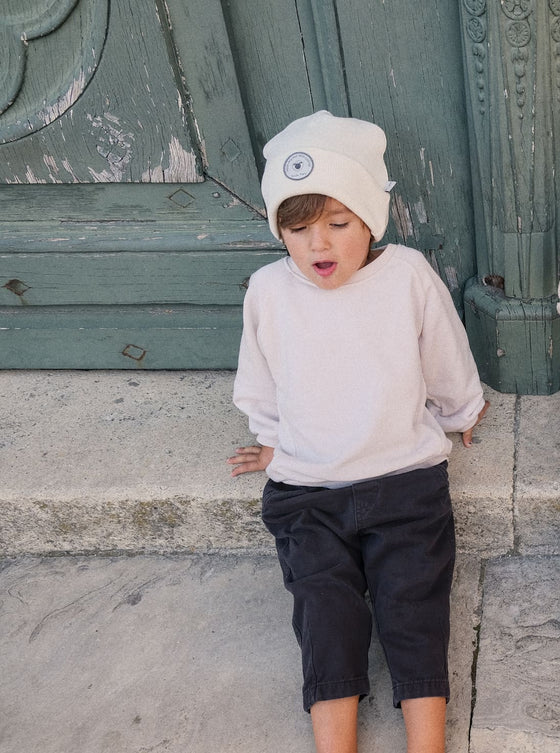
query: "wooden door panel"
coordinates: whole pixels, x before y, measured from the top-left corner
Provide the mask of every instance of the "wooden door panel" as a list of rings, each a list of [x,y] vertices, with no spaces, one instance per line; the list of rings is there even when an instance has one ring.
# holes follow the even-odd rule
[[[178,76],[178,89],[192,105],[188,113],[192,119],[192,129],[199,139],[201,159],[205,174],[217,181],[246,204],[264,211],[255,161],[255,154],[260,146],[252,143],[242,99],[242,95],[220,0],[168,0],[157,4],[162,18],[167,18],[166,35]]]
[[[157,0],[4,0],[0,16],[0,206],[0,368],[234,368],[241,325],[242,284],[255,268],[284,254],[264,222],[258,175],[264,142],[292,120],[318,109],[375,120],[387,130],[389,141],[387,159],[392,178],[397,180],[388,237],[422,249],[447,283],[460,309],[462,284],[474,272],[471,192],[461,60],[458,7],[443,0],[424,3],[372,0]]]
[[[221,306],[206,307],[185,304],[178,306],[71,306],[27,307],[22,315],[14,308],[1,310],[1,339],[2,369],[214,369],[233,368],[237,362],[240,328],[239,307]]]
[[[313,111],[314,106],[307,69],[305,54],[305,47],[296,1],[292,0],[280,3],[275,0],[228,0],[224,4],[224,14],[239,82],[258,164],[263,169],[262,145],[278,131],[296,117],[306,115]]]
[[[198,305],[214,305],[218,299],[221,305],[242,305],[245,290],[244,282],[255,269],[255,264],[264,264],[276,259],[278,254],[260,247],[257,252],[245,249],[232,251],[228,257],[213,244],[209,250],[182,252],[145,252],[140,255],[136,252],[67,254],[63,252],[31,255],[12,255],[3,265],[3,272],[8,280],[0,290],[0,306],[13,304],[15,300],[27,306],[72,305],[179,304],[187,302]],[[228,269],[227,278],[223,273],[224,264]]]
[[[428,3],[411,3],[406,0],[394,0],[390,3],[350,0],[338,4],[341,46],[344,51],[349,106],[352,115],[375,121],[385,129],[388,137],[387,160],[390,176],[397,184],[392,193],[392,219],[388,236],[424,252],[450,289],[457,307],[461,311],[464,284],[475,272],[472,195],[469,148],[462,62],[459,11],[457,5],[446,0],[433,0]]]
[[[0,116],[0,134],[3,144],[0,148],[0,181],[9,184],[115,182],[163,182],[203,180],[202,169],[194,142],[189,132],[184,104],[177,91],[173,72],[155,3],[150,0],[82,0],[72,3],[64,0],[64,5],[74,5],[67,16],[59,25],[54,17],[51,31],[45,23],[45,35],[28,40],[23,80],[14,101]],[[26,17],[22,10],[19,26],[5,29],[27,33]],[[17,74],[13,65],[8,75]]]
[[[11,41],[10,56],[0,63],[0,74],[7,93],[0,119],[0,203],[5,210],[0,219],[0,368],[234,368],[241,326],[241,306],[245,281],[255,268],[281,254],[260,214],[249,207],[259,204],[258,176],[220,5],[212,0],[12,0],[0,12],[0,34]],[[40,29],[31,11],[39,9]]]

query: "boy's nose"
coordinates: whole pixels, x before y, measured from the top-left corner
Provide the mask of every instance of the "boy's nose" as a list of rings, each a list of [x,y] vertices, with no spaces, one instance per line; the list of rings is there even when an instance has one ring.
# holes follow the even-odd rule
[[[316,227],[312,229],[311,242],[311,247],[312,251],[317,252],[321,252],[325,250],[328,245],[328,241],[325,233],[319,228]]]

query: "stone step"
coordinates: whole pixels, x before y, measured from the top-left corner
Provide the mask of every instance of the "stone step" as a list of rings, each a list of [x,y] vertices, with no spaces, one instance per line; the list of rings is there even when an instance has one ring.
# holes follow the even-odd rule
[[[0,651],[3,658],[0,679],[0,706],[3,710],[0,738],[1,753],[134,753],[151,750],[157,753],[312,753],[314,749],[310,720],[302,707],[299,649],[291,628],[291,596],[284,590],[275,556],[206,555],[18,558],[0,570]],[[465,554],[458,564],[453,595],[453,637],[450,651],[452,696],[448,717],[448,753],[467,753],[471,703],[471,671],[478,619],[480,562]],[[360,705],[360,748],[371,753],[406,750],[402,714],[393,708],[391,685],[381,649],[374,638],[370,653],[371,695]]]
[[[476,677],[476,699],[471,734],[471,753],[494,753],[501,750],[510,753],[559,753],[560,743],[560,557],[511,557],[490,562],[485,572],[480,647]]]
[[[225,460],[238,445],[252,442],[245,418],[231,404],[233,372],[149,372],[141,371],[84,372],[0,371],[0,474],[0,555],[59,553],[122,552],[232,552],[271,553],[272,543],[260,520],[260,496],[265,477],[260,473],[232,479]],[[487,390],[492,409],[476,432],[474,447],[465,450],[456,435],[450,465],[450,476],[460,550],[490,557],[513,551],[525,554],[559,554],[558,527],[560,516],[560,394],[548,397],[517,397]]]
[[[299,650],[290,625],[291,598],[282,586],[280,569],[273,555],[178,555],[20,557],[0,562],[0,653],[3,662],[0,677],[0,752],[5,753],[83,753],[152,751],[156,753],[314,753],[309,716],[302,710]],[[505,557],[486,563],[473,554],[459,554],[451,598],[452,632],[449,656],[451,691],[447,727],[447,753],[555,753],[560,750],[559,639],[560,557]],[[359,750],[377,753],[406,750],[402,714],[393,708],[390,678],[375,635],[370,648],[371,694],[359,707]],[[477,699],[471,727],[472,698]]]

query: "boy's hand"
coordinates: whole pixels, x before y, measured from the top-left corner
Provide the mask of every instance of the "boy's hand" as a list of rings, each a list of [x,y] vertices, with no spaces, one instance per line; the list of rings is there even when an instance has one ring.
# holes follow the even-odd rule
[[[250,446],[236,449],[236,455],[227,459],[227,463],[236,466],[230,475],[233,477],[249,472],[264,471],[272,460],[274,452],[274,448],[266,446]]]
[[[486,414],[490,406],[489,401],[485,401],[484,407],[479,414],[476,423],[471,428],[466,431],[462,433],[462,437],[463,445],[468,448],[472,446],[472,441],[473,431],[475,427],[479,424]]]

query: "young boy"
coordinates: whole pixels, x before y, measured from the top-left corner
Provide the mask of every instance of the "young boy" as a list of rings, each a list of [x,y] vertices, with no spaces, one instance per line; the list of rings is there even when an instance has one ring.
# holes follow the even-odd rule
[[[318,753],[356,753],[357,704],[369,691],[367,660],[373,619],[364,594],[370,593],[379,635],[392,677],[394,705],[403,707],[409,753],[442,753],[445,742],[445,708],[449,695],[447,656],[449,633],[449,597],[454,561],[454,530],[447,475],[447,459],[451,445],[444,432],[462,432],[464,445],[471,445],[472,429],[488,410],[464,330],[447,289],[419,252],[393,243],[371,251],[371,241],[380,241],[387,228],[390,186],[383,158],[386,145],[384,131],[371,123],[322,111],[295,121],[264,146],[266,164],[262,185],[271,231],[286,244],[289,256],[257,271],[251,279],[244,306],[244,326],[233,402],[246,413],[259,446],[240,448],[228,462],[235,466],[232,476],[265,469],[269,477],[263,495],[263,521],[275,537],[285,585],[294,597],[293,627],[302,651],[304,708],[310,711]]]

